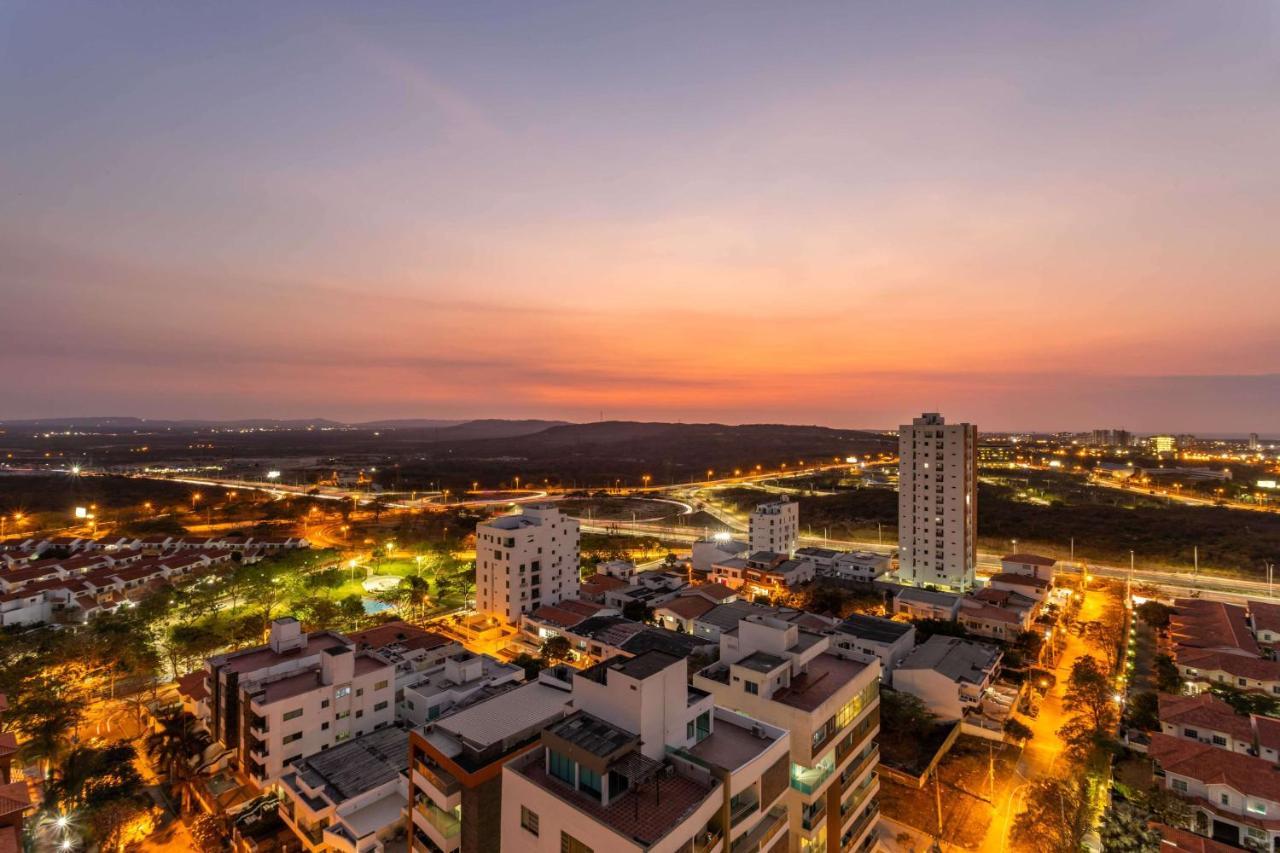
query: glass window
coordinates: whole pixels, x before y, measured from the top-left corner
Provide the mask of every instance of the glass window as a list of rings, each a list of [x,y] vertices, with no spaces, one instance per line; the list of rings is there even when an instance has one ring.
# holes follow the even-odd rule
[[[524,806],[521,806],[521,826],[536,837],[539,833],[539,818],[537,814]]]
[[[590,793],[598,797],[602,794],[600,774],[583,766],[579,766],[579,789]]]
[[[350,695],[351,689],[349,686],[338,687],[335,693],[335,698],[341,699],[346,697]]]
[[[283,715],[283,720],[286,721],[292,720],[301,717],[303,713],[303,709],[299,708],[299,709],[290,710]]]
[[[551,775],[571,785],[575,784],[575,762],[562,754],[555,751],[549,751],[549,771]]]
[[[562,830],[561,835],[561,843],[560,847],[561,853],[595,853],[591,848]]]

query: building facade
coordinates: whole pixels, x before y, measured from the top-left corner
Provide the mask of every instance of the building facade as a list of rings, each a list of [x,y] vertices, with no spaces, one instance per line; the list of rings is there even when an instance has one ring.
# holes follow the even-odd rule
[[[907,583],[963,593],[973,588],[976,566],[976,465],[977,427],[967,423],[948,425],[939,413],[925,413],[911,424],[899,427],[899,578]]]
[[[770,552],[793,556],[797,546],[799,522],[799,505],[783,495],[780,500],[760,505],[753,510],[749,519],[749,549],[751,553]]]
[[[543,605],[577,597],[579,588],[579,524],[577,520],[564,515],[552,503],[526,504],[518,514],[500,516],[476,526],[476,565],[477,611],[515,625],[521,616]]]

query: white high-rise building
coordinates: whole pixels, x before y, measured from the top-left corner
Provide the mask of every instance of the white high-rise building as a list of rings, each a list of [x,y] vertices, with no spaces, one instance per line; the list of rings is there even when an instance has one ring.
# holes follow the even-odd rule
[[[799,505],[784,496],[780,500],[757,506],[751,513],[749,523],[749,549],[752,554],[764,551],[794,556],[797,544],[799,516]]]
[[[899,577],[906,582],[919,586],[931,586],[945,591],[963,593],[973,589],[976,563],[976,463],[977,427],[967,423],[948,425],[939,413],[925,413],[911,424],[899,427]]]
[[[531,612],[541,606],[576,597],[579,592],[579,521],[562,514],[553,503],[525,504],[519,513],[498,517],[476,526],[476,567],[477,611],[515,624],[522,614]]]

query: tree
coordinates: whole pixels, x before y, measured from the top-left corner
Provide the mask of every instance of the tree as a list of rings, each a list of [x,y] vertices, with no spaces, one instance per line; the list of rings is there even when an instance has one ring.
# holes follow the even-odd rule
[[[1155,600],[1148,600],[1139,605],[1136,609],[1137,614],[1145,623],[1153,628],[1162,629],[1168,628],[1171,616],[1174,612],[1172,607]]]
[[[511,663],[524,669],[526,680],[531,680],[536,679],[538,674],[543,667],[541,659],[532,655],[525,653],[521,653],[512,659]]]
[[[647,623],[653,619],[653,608],[649,607],[644,601],[631,601],[626,603],[622,609],[622,614],[625,618]]]
[[[118,847],[119,833],[131,821],[148,808],[150,802],[145,793],[145,784],[135,765],[136,753],[134,747],[122,741],[105,747],[81,746],[70,751],[59,765],[45,789],[45,805],[52,810],[63,813],[75,811],[86,820],[93,838],[103,850],[113,850]]]
[[[1246,716],[1252,714],[1271,717],[1280,716],[1280,699],[1266,694],[1243,690],[1233,685],[1224,683],[1212,683],[1209,687],[1209,691],[1219,698],[1231,705],[1237,714]]]
[[[1148,827],[1146,816],[1140,813],[1127,803],[1116,800],[1104,813],[1099,831],[1103,849],[1110,853],[1159,853],[1162,845],[1162,838],[1159,832]]]
[[[1006,718],[1003,728],[1004,732],[1016,741],[1026,741],[1031,740],[1034,736],[1034,732],[1030,727],[1013,717]]]
[[[400,599],[418,619],[421,619],[430,596],[430,587],[428,582],[422,577],[414,575],[402,578],[399,587]]]
[[[194,716],[182,710],[174,710],[164,714],[158,721],[160,727],[146,738],[145,749],[156,764],[164,768],[171,786],[179,795],[180,808],[184,812],[190,809],[190,786],[197,775],[193,767],[203,759],[205,751],[213,742],[209,733],[198,727],[198,723]]]
[[[1140,805],[1155,819],[1164,824],[1175,827],[1188,827],[1192,820],[1192,810],[1188,802],[1170,790],[1159,785],[1155,785],[1139,798]]]
[[[918,637],[917,643],[921,643],[934,635],[949,636],[963,639],[969,636],[968,631],[957,622],[935,619],[920,619],[913,621]]]
[[[1114,672],[1120,664],[1125,646],[1125,637],[1123,624],[1117,620],[1087,622],[1084,627],[1084,635],[1091,645],[1103,658],[1108,672]]]
[[[27,689],[11,698],[6,718],[9,727],[20,735],[22,740],[17,756],[26,763],[38,763],[46,771],[67,753],[70,736],[78,726],[83,716],[86,704],[83,699],[68,692],[65,685],[42,676],[24,685]]]
[[[555,636],[545,640],[540,649],[540,657],[547,665],[551,665],[568,660],[572,655],[572,648],[568,639],[562,636]]]
[[[1111,726],[1115,713],[1114,690],[1109,677],[1094,657],[1087,655],[1076,660],[1072,667],[1063,703],[1066,710],[1087,717],[1093,731],[1104,732]]]
[[[1133,696],[1128,704],[1126,714],[1129,724],[1145,731],[1158,731],[1160,727],[1158,694],[1153,691],[1144,691]]]
[[[1083,780],[1073,777],[1064,778],[1044,777],[1028,783],[1024,811],[1019,814],[1013,826],[1012,837],[1015,843],[1026,848],[1053,853],[1078,853],[1089,828],[1088,804]]]
[[[191,836],[197,845],[197,850],[201,853],[215,853],[222,850],[224,840],[229,834],[223,827],[217,817],[202,812],[187,824]]]
[[[355,627],[364,621],[368,615],[364,607],[364,603],[359,595],[350,595],[343,598],[338,602],[341,622],[346,626]]]
[[[1174,694],[1182,694],[1184,687],[1184,682],[1174,659],[1169,654],[1158,654],[1154,662],[1154,672],[1157,688],[1162,692]]]

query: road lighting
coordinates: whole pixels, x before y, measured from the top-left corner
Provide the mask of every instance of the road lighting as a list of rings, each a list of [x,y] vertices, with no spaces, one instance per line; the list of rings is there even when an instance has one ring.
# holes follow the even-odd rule
[[[201,494],[198,492],[191,494],[192,508],[193,513],[196,509],[197,504],[201,499]]]
[[[647,489],[651,478],[650,474],[645,474],[641,477],[645,488]]]

